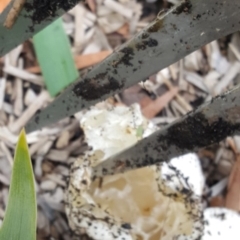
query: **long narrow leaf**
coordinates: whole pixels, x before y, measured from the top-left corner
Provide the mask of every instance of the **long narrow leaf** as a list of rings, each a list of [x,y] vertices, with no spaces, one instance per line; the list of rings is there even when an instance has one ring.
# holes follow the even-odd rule
[[[23,129],[20,134],[15,153],[12,175],[7,208],[2,227],[0,230],[0,240],[36,240],[36,218],[37,214],[36,201],[33,170],[26,140],[25,132]]]
[[[35,115],[27,125],[26,130],[29,132],[60,120],[96,103],[107,98],[140,81],[144,80],[151,75],[175,62],[213,40],[217,39],[240,29],[240,23],[239,19],[240,13],[240,0],[234,0],[229,1],[221,0],[216,1],[204,0],[184,0],[181,4],[167,13],[157,17],[157,19],[146,28],[120,48],[100,64],[91,70],[84,78],[73,84],[45,109],[40,113]]]
[[[70,46],[69,40],[64,30],[63,26],[62,19],[58,19],[50,25],[38,33],[33,37],[34,45],[36,52],[38,61],[40,65],[44,78],[47,88],[52,97],[54,96],[71,83],[76,80],[78,76],[78,72],[75,65],[71,51]]]

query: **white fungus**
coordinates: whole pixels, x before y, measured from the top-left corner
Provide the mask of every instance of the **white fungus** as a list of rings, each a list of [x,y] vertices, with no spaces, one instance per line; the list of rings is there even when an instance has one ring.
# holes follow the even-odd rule
[[[195,154],[189,154],[172,160],[169,164],[163,163],[155,166],[147,167],[112,176],[108,176],[91,182],[91,166],[95,165],[116,153],[130,146],[155,131],[158,128],[142,116],[139,105],[135,104],[130,107],[121,106],[104,108],[94,107],[83,116],[80,123],[84,131],[86,141],[91,148],[85,155],[76,160],[72,166],[66,199],[66,210],[70,226],[77,234],[86,233],[95,240],[122,239],[157,240],[180,239],[192,240],[199,238],[203,231],[201,195],[204,181],[198,158]]]

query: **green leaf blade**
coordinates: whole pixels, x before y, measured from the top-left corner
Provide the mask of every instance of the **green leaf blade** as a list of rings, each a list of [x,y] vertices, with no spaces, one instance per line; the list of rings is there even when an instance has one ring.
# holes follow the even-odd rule
[[[60,18],[40,32],[33,37],[34,46],[37,56],[47,88],[51,96],[55,96],[57,94],[63,89],[78,78],[78,72],[75,65],[71,51],[69,39],[68,38],[63,27],[63,23],[61,18]]]
[[[8,203],[2,227],[0,230],[0,239],[7,240],[36,240],[36,228],[37,210],[35,188],[33,171],[27,143],[26,138],[25,132],[23,129],[20,134],[18,142],[15,153],[11,182],[9,193]]]

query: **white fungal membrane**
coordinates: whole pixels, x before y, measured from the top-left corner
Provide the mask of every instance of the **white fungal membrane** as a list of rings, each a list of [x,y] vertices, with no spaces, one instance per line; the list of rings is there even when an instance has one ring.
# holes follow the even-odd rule
[[[91,167],[118,152],[134,144],[142,138],[147,136],[156,130],[156,127],[142,116],[139,105],[136,104],[130,107],[120,106],[112,108],[93,108],[84,115],[81,120],[81,125],[84,131],[86,141],[93,149],[74,162],[71,171],[66,200],[66,210],[70,226],[79,235],[85,233],[96,240],[121,239],[157,240],[182,239],[190,240],[199,238],[203,233],[202,208],[200,197],[204,182],[198,158],[195,154],[189,154],[172,160],[169,164],[165,163],[155,166],[147,167],[112,176],[108,176],[91,182]]]
[[[220,208],[209,208],[204,211],[204,232],[203,236],[200,240],[225,240],[229,239],[234,240],[239,240],[240,238],[239,230],[240,222],[240,217],[239,213],[236,212],[228,209]]]

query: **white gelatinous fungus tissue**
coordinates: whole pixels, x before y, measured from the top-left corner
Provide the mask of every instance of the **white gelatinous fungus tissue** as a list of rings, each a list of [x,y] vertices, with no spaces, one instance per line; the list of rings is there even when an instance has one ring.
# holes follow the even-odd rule
[[[120,151],[130,146],[155,131],[157,127],[143,117],[139,105],[135,104],[130,107],[121,106],[113,107],[94,107],[82,116],[80,124],[84,131],[86,141],[91,148],[85,155],[77,159],[72,165],[66,198],[66,211],[70,226],[74,232],[80,235],[85,234],[96,240],[110,240],[114,239],[129,240],[137,239],[142,240],[158,240],[181,239],[188,240],[199,239],[203,232],[203,211],[201,201],[202,190],[204,185],[204,179],[198,158],[195,154],[188,154],[181,157],[172,159],[169,163],[164,163],[127,172],[91,181],[91,167]]]
[[[240,227],[240,217],[239,213],[236,212],[228,209],[220,208],[207,208],[204,212],[204,233],[201,240],[224,240],[228,239],[235,240],[239,240],[240,238],[239,225]]]

